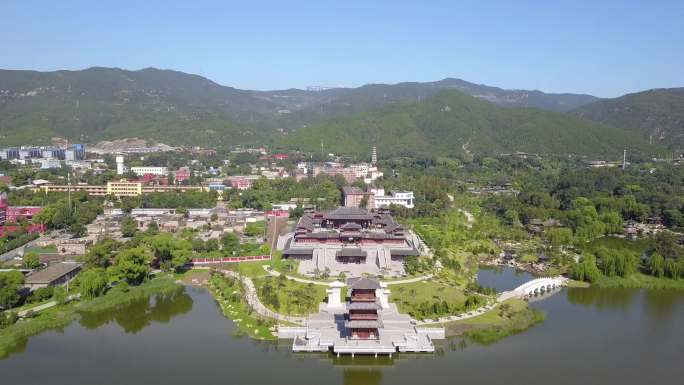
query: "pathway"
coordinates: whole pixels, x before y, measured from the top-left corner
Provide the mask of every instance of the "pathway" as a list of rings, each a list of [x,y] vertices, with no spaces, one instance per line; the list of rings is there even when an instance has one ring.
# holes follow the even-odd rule
[[[416,321],[416,324],[419,326],[457,321],[476,317],[482,315],[487,312],[492,310],[497,307],[499,302],[482,307],[470,312],[464,314],[441,317],[437,319],[426,320],[420,321]]]
[[[418,282],[430,279],[434,276],[430,274],[422,276],[394,281],[387,281],[381,282],[389,285],[404,284]],[[311,284],[324,286],[328,286],[331,282],[311,280],[302,278],[285,275],[286,278],[298,282],[307,284]],[[279,276],[283,273],[273,270],[269,265],[263,265],[264,270],[269,274],[275,277]]]
[[[43,304],[27,309],[18,312],[17,315],[18,317],[23,318],[30,312],[36,313],[50,308],[56,306],[59,302],[52,300],[54,301],[47,302]],[[75,294],[77,295],[72,295],[67,297],[67,302],[80,298],[80,294]]]
[[[424,325],[441,323],[461,320],[476,317],[494,309],[499,304],[507,300],[514,298],[524,298],[531,295],[531,293],[536,293],[542,290],[549,290],[553,288],[566,285],[569,280],[564,277],[559,276],[555,277],[549,277],[533,279],[521,285],[514,290],[503,292],[498,296],[495,303],[477,309],[477,310],[458,316],[448,316],[439,318],[435,320],[416,321],[417,325]]]
[[[258,297],[257,291],[252,280],[248,277],[239,274],[233,271],[225,270],[217,270],[226,276],[242,280],[245,290],[245,297],[248,303],[256,312],[262,316],[278,320],[282,320],[302,325],[305,324],[306,319],[305,317],[284,315],[273,311],[269,309],[262,303]]]
[[[466,227],[471,228],[475,220],[473,214],[463,209],[458,209],[459,212],[463,213],[466,217]]]

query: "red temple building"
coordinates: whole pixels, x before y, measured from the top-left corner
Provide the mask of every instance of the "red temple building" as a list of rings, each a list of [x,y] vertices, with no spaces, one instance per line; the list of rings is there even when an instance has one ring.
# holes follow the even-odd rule
[[[347,305],[347,311],[345,325],[347,333],[347,337],[351,339],[361,339],[366,340],[379,338],[379,329],[383,327],[378,312],[382,306],[378,303],[379,299],[376,294],[377,290],[382,288],[377,281],[366,278],[360,278],[355,280],[351,280],[350,288],[351,292],[350,299]]]
[[[420,241],[415,235],[406,232],[402,225],[396,222],[388,210],[383,209],[372,211],[354,207],[341,207],[328,212],[310,212],[303,215],[295,226],[294,233],[286,245],[283,256],[300,260],[299,271],[304,274],[310,274],[317,269],[321,271],[329,269],[332,276],[344,272],[347,277],[356,277],[364,275],[400,275],[404,274],[403,263],[408,256],[420,256],[419,248]]]

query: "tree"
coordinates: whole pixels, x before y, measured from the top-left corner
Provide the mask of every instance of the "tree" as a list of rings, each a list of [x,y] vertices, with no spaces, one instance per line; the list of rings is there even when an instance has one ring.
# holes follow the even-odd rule
[[[150,222],[147,228],[147,233],[153,235],[158,234],[159,230],[158,224],[154,220]]]
[[[9,272],[0,272],[0,307],[3,309],[7,309],[17,305],[21,298],[19,294],[19,291],[24,282],[24,277],[22,273],[18,271],[11,271]]]
[[[141,284],[147,277],[149,270],[149,263],[150,257],[143,248],[138,247],[125,250],[118,254],[113,265],[108,270],[111,276],[119,280],[124,280],[133,285]]]
[[[132,217],[131,216],[127,216],[125,217],[124,217],[121,223],[121,228],[122,236],[126,237],[130,237],[134,236],[137,231],[137,224],[136,220]]]
[[[665,264],[664,269],[666,274],[671,278],[675,279],[679,279],[680,273],[680,267],[679,263],[675,260],[671,258],[665,260]]]
[[[23,259],[22,266],[27,269],[34,269],[38,268],[41,264],[40,261],[39,256],[37,253],[33,252],[27,252],[23,257]]]
[[[221,241],[223,254],[227,256],[231,256],[232,255],[239,250],[240,244],[238,236],[234,233],[228,232],[221,235]]]
[[[661,254],[657,253],[652,254],[649,261],[649,267],[651,271],[651,274],[660,278],[664,277],[665,265],[665,260]]]
[[[55,215],[56,211],[55,207],[50,206],[45,207],[33,217],[33,222],[40,223],[44,225],[49,228],[53,228],[52,219]]]
[[[83,258],[84,262],[90,267],[101,267],[105,268],[109,266],[110,260],[114,257],[116,248],[120,247],[119,243],[111,239],[104,239],[91,247]]]
[[[172,258],[170,264],[174,271],[179,272],[183,270],[185,266],[189,263],[192,257],[192,251],[184,249],[172,250]]]
[[[567,245],[571,245],[573,241],[573,237],[572,230],[568,228],[552,228],[546,231],[546,236],[554,247],[557,247]]]
[[[213,238],[206,240],[205,247],[206,251],[210,252],[219,250],[219,244],[218,239],[214,238]]]
[[[87,229],[84,224],[80,222],[77,222],[69,226],[69,231],[72,235],[73,237],[78,238],[85,236],[87,233]]]
[[[88,299],[93,299],[103,294],[107,286],[108,278],[105,270],[101,268],[95,268],[84,271],[80,274],[79,279],[81,294]]]
[[[597,281],[600,277],[601,273],[596,264],[596,258],[592,255],[585,255],[579,262],[572,266],[571,271],[571,276],[575,279],[580,281],[593,282]]]

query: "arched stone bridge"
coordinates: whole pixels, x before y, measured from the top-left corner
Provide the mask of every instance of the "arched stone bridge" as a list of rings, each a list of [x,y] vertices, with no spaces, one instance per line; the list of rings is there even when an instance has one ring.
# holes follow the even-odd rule
[[[523,284],[513,290],[504,292],[499,295],[498,302],[502,302],[511,298],[526,298],[540,293],[547,292],[558,287],[565,286],[570,279],[560,276],[554,277],[546,277],[534,279]]]

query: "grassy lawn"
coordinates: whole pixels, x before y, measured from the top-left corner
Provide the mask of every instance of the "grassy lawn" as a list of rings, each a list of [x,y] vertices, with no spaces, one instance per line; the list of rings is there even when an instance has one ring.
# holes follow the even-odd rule
[[[273,320],[261,318],[257,313],[252,311],[244,299],[244,294],[240,283],[236,280],[228,279],[219,275],[216,275],[211,278],[209,287],[210,291],[218,303],[224,315],[232,320],[238,328],[236,334],[241,335],[246,334],[255,339],[270,340],[277,339],[272,333],[275,329]]]
[[[473,341],[482,344],[491,344],[507,336],[524,331],[536,324],[542,322],[545,318],[545,314],[529,306],[527,302],[519,299],[511,299],[501,304],[491,311],[479,316],[464,320],[451,322],[444,324],[448,336],[463,335]]]
[[[601,247],[605,247],[609,249],[625,249],[640,254],[652,247],[653,241],[648,238],[642,238],[634,240],[630,240],[625,238],[613,237],[600,237],[587,244],[583,248],[589,251],[593,251]]]
[[[289,315],[299,315],[304,316],[317,311],[319,303],[324,301],[326,294],[326,287],[320,285],[306,284],[283,278],[269,276],[267,277],[257,278],[253,280],[258,292],[261,302],[270,309],[279,313]]]
[[[58,253],[57,247],[54,245],[49,245],[44,247],[40,247],[36,246],[28,248],[24,251],[27,253],[30,252],[34,252],[40,254],[45,254]]]
[[[613,277],[601,276],[600,279],[592,284],[593,285],[600,288],[633,288],[656,289],[671,289],[684,290],[684,280],[682,279],[660,278],[640,273],[636,273],[626,277]]]
[[[434,281],[422,281],[413,283],[392,285],[388,288],[391,290],[390,298],[390,302],[395,302],[402,313],[408,313],[417,318],[424,313],[418,309],[426,304],[440,303],[444,302],[451,308],[458,308],[464,306],[467,297],[461,288]],[[438,316],[438,314],[425,314],[429,319],[431,315]]]

